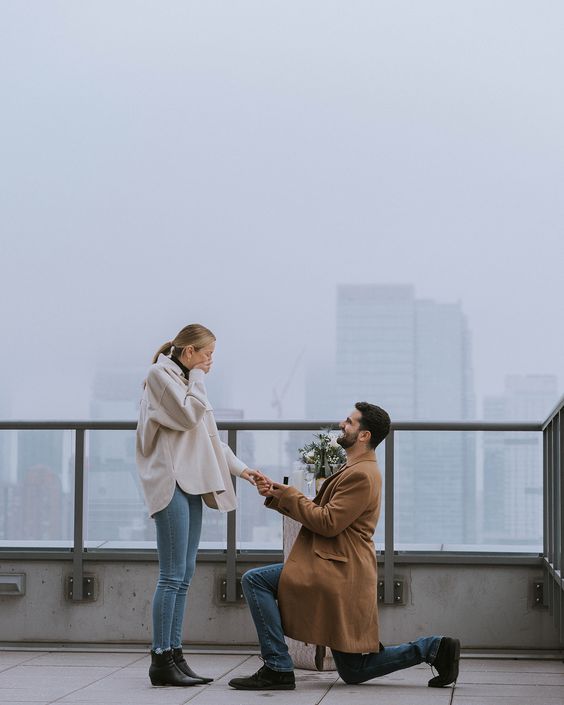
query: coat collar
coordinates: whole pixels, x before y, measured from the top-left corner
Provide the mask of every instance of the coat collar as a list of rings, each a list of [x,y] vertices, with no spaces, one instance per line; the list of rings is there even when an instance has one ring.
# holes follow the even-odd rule
[[[345,469],[353,466],[361,462],[377,462],[375,453],[372,449],[363,454],[357,458],[351,463],[346,463],[342,469]]]
[[[345,470],[359,463],[364,462],[372,462],[377,463],[376,455],[374,451],[368,451],[360,456],[351,463],[346,463],[328,478],[326,482],[330,482],[331,481],[338,476]],[[328,486],[325,483],[324,487]]]
[[[161,353],[158,358],[155,364],[159,365],[166,368],[169,371],[175,374],[183,379],[185,379],[183,372],[175,361]]]

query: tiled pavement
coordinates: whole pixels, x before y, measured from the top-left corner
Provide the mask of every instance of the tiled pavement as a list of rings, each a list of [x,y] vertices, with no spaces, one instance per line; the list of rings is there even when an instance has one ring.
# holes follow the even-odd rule
[[[40,651],[0,650],[0,704],[10,705],[59,703],[63,705],[105,705],[121,703],[125,705],[179,705],[190,702],[196,705],[249,705],[261,703],[298,705],[428,705],[564,705],[564,662],[556,660],[499,659],[463,658],[458,682],[454,688],[434,689],[427,688],[427,680],[432,675],[429,667],[423,664],[362,685],[348,686],[332,672],[324,673],[297,671],[297,687],[295,691],[268,691],[256,693],[232,690],[226,685],[231,677],[253,673],[262,664],[256,656],[242,653],[190,653],[187,658],[196,671],[215,678],[214,682],[206,686],[183,688],[156,688],[151,686],[147,676],[149,656],[142,652],[80,651]]]

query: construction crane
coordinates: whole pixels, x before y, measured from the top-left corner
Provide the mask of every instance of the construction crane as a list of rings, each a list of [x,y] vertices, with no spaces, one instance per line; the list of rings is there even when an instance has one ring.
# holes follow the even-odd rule
[[[282,403],[290,387],[306,348],[304,347],[297,356],[286,382],[279,393],[276,387],[273,388],[273,394],[271,406],[277,409],[277,416],[279,420],[282,419]],[[281,431],[278,431],[277,435],[278,439],[278,466],[281,472],[283,465],[283,442],[285,434]]]
[[[271,403],[271,406],[277,409],[277,415],[278,419],[282,419],[282,403],[290,387],[297,370],[300,362],[305,352],[306,348],[304,347],[300,352],[296,358],[293,366],[286,382],[279,393],[276,387],[273,388],[273,395]]]

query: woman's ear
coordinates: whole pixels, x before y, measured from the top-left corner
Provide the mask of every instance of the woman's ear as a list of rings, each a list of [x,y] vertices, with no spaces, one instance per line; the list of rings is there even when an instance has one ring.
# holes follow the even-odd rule
[[[194,347],[191,345],[187,345],[189,346],[184,347],[181,355],[181,359],[183,359],[186,361],[190,361],[194,351]]]

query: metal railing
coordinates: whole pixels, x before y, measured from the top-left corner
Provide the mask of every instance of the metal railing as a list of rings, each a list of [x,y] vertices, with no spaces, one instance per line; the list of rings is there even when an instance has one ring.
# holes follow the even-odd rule
[[[563,510],[562,454],[564,427],[561,420],[562,402],[544,423],[516,422],[394,422],[385,443],[384,524],[384,604],[394,604],[394,568],[398,562],[453,563],[512,563],[541,564],[546,566],[546,589],[556,621],[563,630],[562,534],[563,528],[562,516]],[[394,489],[395,469],[394,458],[397,433],[440,431],[500,432],[544,432],[544,555],[511,555],[490,552],[478,555],[455,554],[451,552],[404,554],[400,556],[394,549]],[[88,558],[84,535],[85,503],[85,435],[87,431],[134,431],[137,423],[126,421],[0,421],[0,430],[61,430],[74,432],[74,526],[73,547],[65,553],[73,562],[73,600],[82,601],[84,563]],[[226,550],[200,555],[203,559],[225,560],[227,579],[227,602],[235,602],[238,563],[242,561],[281,561],[282,551],[242,551],[237,549],[236,511],[228,513],[227,522]],[[218,421],[218,428],[227,432],[229,446],[237,453],[237,434],[241,431],[313,431],[339,427],[335,421],[237,421]],[[108,549],[95,551],[97,559],[124,557],[124,552]],[[131,556],[135,554],[133,550],[127,553]]]
[[[561,642],[564,642],[564,578],[563,574],[564,556],[564,398],[555,408],[543,425],[543,517],[544,521],[543,532],[544,539],[543,558],[545,577],[544,585],[545,597],[555,626],[559,632]]]

